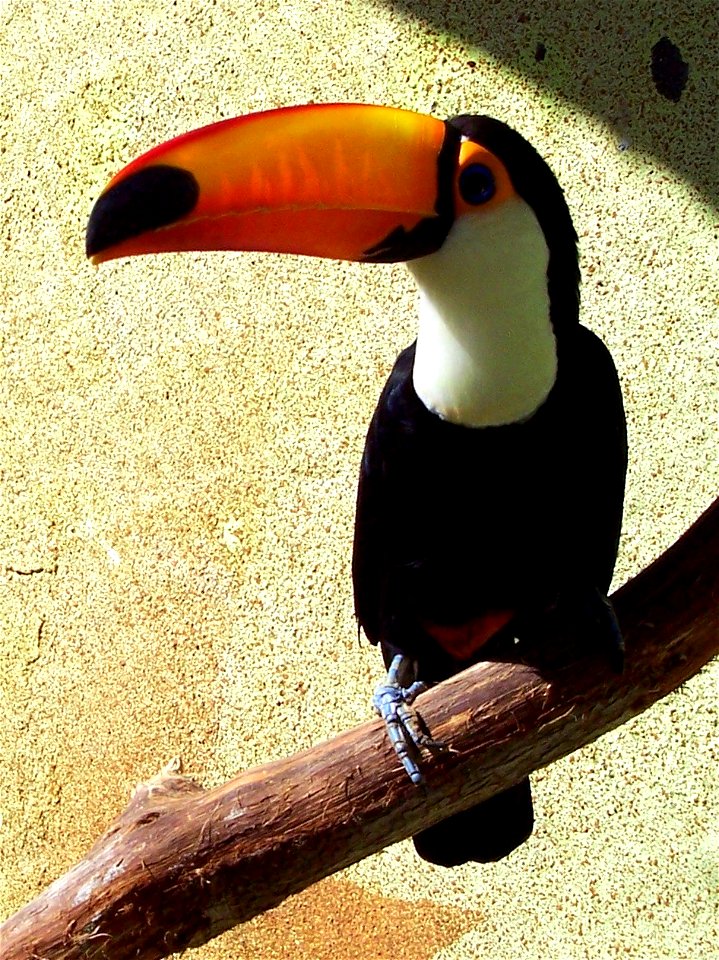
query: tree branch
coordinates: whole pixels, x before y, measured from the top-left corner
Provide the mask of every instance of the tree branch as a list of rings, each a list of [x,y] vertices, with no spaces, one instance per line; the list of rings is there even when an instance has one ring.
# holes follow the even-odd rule
[[[244,773],[209,792],[169,770],[137,789],[129,805],[78,865],[0,927],[4,960],[69,960],[93,958],[154,960],[203,942],[271,907],[322,878],[483,799],[586,744],[649,707],[697,672],[719,649],[719,499],[672,548],[613,596],[627,644],[627,669],[622,676],[613,675],[599,658],[530,665],[523,663],[482,663],[423,694],[418,705],[433,736],[451,744],[452,750],[426,761],[426,786],[415,788],[397,762],[380,721],[366,724],[298,755]]]

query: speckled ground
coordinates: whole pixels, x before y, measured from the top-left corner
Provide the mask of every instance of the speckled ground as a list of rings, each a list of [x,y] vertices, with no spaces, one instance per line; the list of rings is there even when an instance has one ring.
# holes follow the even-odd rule
[[[239,769],[298,750],[368,717],[368,692],[380,674],[378,653],[357,643],[350,596],[349,564],[354,485],[365,425],[394,355],[413,337],[413,288],[402,267],[367,267],[255,255],[190,255],[120,262],[93,271],[83,259],[83,232],[89,208],[110,175],[142,149],[204,122],[281,104],[343,100],[388,103],[434,113],[489,112],[519,127],[549,159],[566,189],[582,244],[585,321],[609,343],[621,373],[629,419],[632,459],[618,582],[635,572],[673,541],[717,494],[717,33],[715,3],[497,2],[267,0],[0,2],[0,242],[2,246],[0,445],[0,918],[8,915],[79,858],[137,783],[177,754],[205,783],[217,783]],[[539,825],[532,840],[501,865],[443,871],[417,861],[408,843],[390,848],[198,951],[198,958],[443,958],[709,958],[717,956],[717,665],[644,716],[534,777]],[[678,103],[659,94],[650,72],[651,47],[664,35],[677,45],[690,75]]]

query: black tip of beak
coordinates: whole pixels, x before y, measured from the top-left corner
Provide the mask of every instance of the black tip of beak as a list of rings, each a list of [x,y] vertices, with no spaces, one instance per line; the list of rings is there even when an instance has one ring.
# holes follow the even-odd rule
[[[193,209],[199,197],[199,186],[193,175],[186,170],[166,165],[155,165],[135,172],[108,189],[96,202],[91,213],[86,233],[86,255],[90,257],[143,232],[173,223]]]

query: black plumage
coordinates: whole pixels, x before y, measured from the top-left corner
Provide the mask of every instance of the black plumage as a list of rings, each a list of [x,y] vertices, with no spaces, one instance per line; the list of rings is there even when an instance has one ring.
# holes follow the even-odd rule
[[[387,665],[398,651],[417,659],[419,679],[438,682],[469,664],[451,658],[433,638],[430,625],[458,625],[494,610],[513,611],[510,632],[528,629],[561,602],[590,610],[594,590],[605,596],[612,576],[621,524],[626,452],[622,399],[613,362],[603,342],[579,325],[566,329],[559,341],[558,379],[545,404],[526,422],[499,427],[470,428],[447,423],[428,411],[416,396],[411,379],[414,346],[401,354],[384,389],[369,428],[359,481],[353,563],[356,614],[370,642],[381,643]],[[420,852],[434,860],[496,859],[520,843],[531,829],[531,801],[527,783],[512,792],[434,828],[418,839]],[[444,849],[427,848],[432,836]]]
[[[566,610],[589,639],[597,634],[617,663],[616,643],[605,601],[613,571],[620,534],[627,453],[622,397],[612,357],[600,339],[578,323],[578,277],[574,231],[559,187],[543,161],[527,143],[536,174],[515,188],[536,211],[535,193],[540,196],[538,219],[551,222],[545,231],[550,255],[550,310],[558,357],[556,382],[544,403],[526,420],[501,426],[468,427],[442,420],[423,405],[412,384],[415,344],[400,355],[383,391],[369,428],[359,480],[353,562],[356,615],[370,642],[380,644],[387,665],[398,652],[416,659],[419,679],[436,683],[488,654],[480,647],[460,659],[446,650],[441,635],[474,621],[480,634],[484,618],[506,613],[506,625],[495,628],[494,645],[533,632],[552,611]],[[529,780],[469,811],[445,821],[414,838],[419,854],[442,865],[499,859],[528,837],[534,823]],[[522,158],[502,156],[502,142],[491,145],[510,171]],[[510,133],[513,151],[518,135]]]

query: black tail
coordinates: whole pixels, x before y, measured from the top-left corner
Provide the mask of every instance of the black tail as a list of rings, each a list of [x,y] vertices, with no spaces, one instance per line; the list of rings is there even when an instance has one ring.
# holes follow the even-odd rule
[[[525,841],[531,834],[534,822],[530,782],[527,778],[519,784],[495,796],[471,809],[455,815],[416,835],[414,841],[417,852],[423,859],[435,864],[447,867],[460,865],[468,861],[489,862],[500,860]]]

